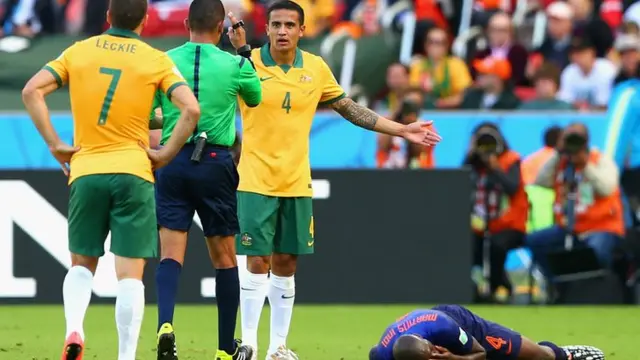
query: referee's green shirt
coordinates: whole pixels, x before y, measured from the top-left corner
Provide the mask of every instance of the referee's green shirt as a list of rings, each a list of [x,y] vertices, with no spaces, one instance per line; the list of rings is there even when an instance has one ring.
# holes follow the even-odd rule
[[[191,87],[199,102],[201,110],[201,116],[194,135],[206,131],[208,144],[232,146],[236,135],[235,121],[238,95],[242,98],[246,104],[255,106],[259,105],[262,99],[261,85],[256,73],[250,62],[241,56],[235,56],[221,50],[216,45],[188,42],[181,46],[170,50],[167,53],[183,76]],[[153,109],[161,107],[163,115],[163,124],[161,144],[165,144],[168,140],[181,113],[162,92],[156,92]],[[193,134],[188,141],[192,142]],[[155,116],[152,111],[151,117]]]

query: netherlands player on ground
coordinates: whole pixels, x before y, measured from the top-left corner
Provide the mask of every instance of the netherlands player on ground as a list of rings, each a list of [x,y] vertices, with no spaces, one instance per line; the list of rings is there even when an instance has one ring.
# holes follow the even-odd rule
[[[241,315],[243,343],[257,348],[257,328],[266,296],[268,296],[271,310],[271,336],[267,356],[267,360],[284,360],[297,359],[297,355],[285,346],[291,320],[295,296],[295,275],[298,255],[313,254],[315,241],[313,228],[311,179],[309,159],[309,137],[312,123],[318,105],[324,105],[336,111],[347,120],[362,128],[404,138],[414,143],[429,146],[440,142],[440,137],[430,129],[430,122],[415,122],[407,126],[385,118],[349,99],[322,58],[298,49],[298,43],[304,31],[304,11],[293,1],[280,1],[272,4],[267,12],[269,43],[258,49],[251,50],[246,44],[243,28],[229,29],[229,36],[238,53],[253,60],[262,85],[263,99],[261,104],[253,108],[240,101],[240,107],[243,123],[243,143],[239,166],[240,182],[238,189],[238,215],[241,234],[237,241],[238,254],[247,256],[249,274],[241,279]],[[239,21],[231,16],[232,23],[236,25]]]
[[[83,322],[92,294],[93,275],[104,250],[106,236],[111,233],[111,251],[115,256],[115,265],[118,281],[115,317],[119,338],[118,360],[135,360],[139,334],[145,306],[144,286],[142,282],[145,259],[157,255],[157,234],[152,165],[157,168],[166,164],[175,156],[193,131],[200,115],[197,100],[168,56],[141,41],[139,36],[147,16],[147,0],[111,0],[106,17],[112,27],[104,34],[75,43],[31,79],[23,91],[23,99],[31,118],[65,173],[69,175],[70,190],[69,207],[69,246],[72,264],[63,283],[63,297],[66,322],[66,340],[62,355],[63,360],[81,360],[84,352]],[[170,139],[162,150],[144,152],[149,144],[149,115],[156,90],[160,90],[180,108],[181,115]],[[65,84],[69,85],[74,128],[74,147],[64,144],[52,126],[44,97]],[[115,355],[99,354],[101,358],[116,359]]]
[[[433,359],[472,360],[604,360],[604,355],[601,350],[588,346],[559,346],[547,341],[537,344],[514,331],[498,324],[486,320],[459,305],[441,305],[429,309],[417,310],[409,313],[397,320],[386,329],[377,345],[370,350],[369,360],[428,360]]]

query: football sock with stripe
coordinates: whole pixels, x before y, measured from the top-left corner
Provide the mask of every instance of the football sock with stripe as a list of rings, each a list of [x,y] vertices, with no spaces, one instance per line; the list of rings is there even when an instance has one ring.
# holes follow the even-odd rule
[[[274,354],[280,346],[286,346],[286,341],[290,326],[292,316],[295,297],[295,281],[294,276],[286,277],[277,276],[272,274],[270,280],[268,295],[271,311],[270,344],[268,354]]]
[[[551,349],[554,352],[556,360],[569,360],[568,356],[565,350],[562,349],[553,343],[546,341],[542,341],[544,342],[537,343],[541,346],[547,347]]]
[[[240,301],[241,313],[242,335],[243,345],[249,345],[257,350],[257,336],[258,326],[268,289],[268,274],[255,274],[248,272],[242,278],[241,282]]]
[[[73,266],[66,274],[63,284],[63,298],[66,323],[66,338],[72,333],[77,332],[84,340],[83,324],[86,312],[90,302],[92,293],[93,275],[90,270],[82,266]]]
[[[236,322],[240,299],[240,286],[237,266],[229,269],[216,269],[216,297],[218,313],[218,348],[232,355],[235,351],[234,333],[235,335]]]
[[[136,360],[136,352],[144,311],[145,301],[144,286],[141,280],[128,278],[118,281],[118,291],[116,301],[116,305],[115,316],[119,339],[119,351],[118,360]]]
[[[163,323],[173,324],[173,320],[178,286],[179,279],[182,268],[181,264],[173,259],[168,258],[161,261],[157,267],[156,276],[156,283],[158,307],[158,321],[157,330],[158,332]]]

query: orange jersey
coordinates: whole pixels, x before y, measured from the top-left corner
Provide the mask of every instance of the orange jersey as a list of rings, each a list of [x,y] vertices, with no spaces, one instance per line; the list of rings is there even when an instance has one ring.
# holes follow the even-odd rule
[[[71,173],[69,183],[82,176],[93,174],[120,173],[136,175],[150,182],[154,181],[150,161],[139,143],[149,146],[149,118],[155,93],[159,88],[169,96],[175,88],[186,83],[167,55],[141,41],[135,32],[111,28],[105,33],[76,43],[67,49],[55,60],[48,63],[45,67],[56,79],[59,87],[68,83],[74,124],[74,145],[81,148],[72,158],[70,166]]]

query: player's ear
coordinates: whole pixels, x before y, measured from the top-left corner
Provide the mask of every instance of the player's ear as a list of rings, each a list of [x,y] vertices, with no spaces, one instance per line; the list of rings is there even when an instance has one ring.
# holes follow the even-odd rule
[[[143,24],[142,22],[143,26],[147,27],[146,26],[148,22],[149,15],[147,14],[146,14],[143,20]]]
[[[185,19],[184,19],[183,23],[185,27],[185,28],[189,33],[190,29],[188,18],[187,18]]]
[[[220,22],[219,23],[217,27],[218,33],[219,31],[222,35],[223,34],[225,33],[224,29],[225,31],[224,24],[224,20]]]
[[[299,36],[300,37],[302,38],[304,34],[304,32],[306,28],[306,26],[305,25],[301,25],[300,27]]]
[[[109,25],[111,25],[112,24],[110,10],[107,10],[106,14],[106,18]]]

